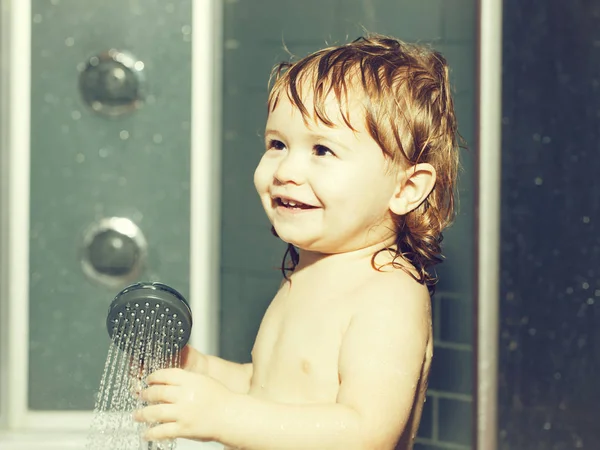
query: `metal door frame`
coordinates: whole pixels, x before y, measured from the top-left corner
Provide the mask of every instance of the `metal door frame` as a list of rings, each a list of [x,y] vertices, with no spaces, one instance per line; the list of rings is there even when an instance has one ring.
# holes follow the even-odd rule
[[[478,0],[478,41],[477,136],[477,147],[476,208],[475,217],[477,234],[476,257],[476,340],[475,406],[474,447],[478,450],[496,450],[498,435],[497,398],[498,378],[500,242],[501,163],[502,75],[502,0]]]

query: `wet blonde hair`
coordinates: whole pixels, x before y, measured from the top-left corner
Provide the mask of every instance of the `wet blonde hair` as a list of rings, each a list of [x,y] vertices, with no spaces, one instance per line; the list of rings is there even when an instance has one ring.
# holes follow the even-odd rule
[[[344,45],[325,48],[294,62],[282,62],[274,67],[270,82],[271,88],[268,101],[269,113],[275,108],[283,92],[307,120],[315,120],[331,127],[337,126],[326,113],[325,104],[327,98],[333,93],[340,106],[340,112],[346,126],[354,130],[347,106],[350,97],[356,96],[364,106],[364,117],[366,128],[388,158],[392,167],[408,167],[421,163],[429,163],[436,169],[437,177],[433,190],[420,206],[404,216],[393,215],[396,228],[396,244],[394,248],[380,251],[392,251],[394,255],[393,265],[404,269],[405,265],[398,263],[398,258],[407,261],[416,269],[415,279],[433,291],[438,278],[428,270],[443,260],[441,252],[442,231],[453,221],[455,214],[455,186],[458,168],[458,136],[447,63],[441,54],[424,46],[406,43],[394,38],[371,34]],[[294,270],[299,260],[298,251],[289,243],[281,268],[284,275]],[[303,90],[310,90],[314,107],[310,112],[303,102]]]

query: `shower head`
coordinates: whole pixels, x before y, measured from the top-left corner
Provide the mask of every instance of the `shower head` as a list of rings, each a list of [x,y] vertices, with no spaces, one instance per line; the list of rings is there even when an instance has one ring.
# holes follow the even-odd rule
[[[141,282],[129,286],[118,293],[110,305],[106,322],[108,334],[124,351],[133,352],[141,346],[147,348],[151,345],[155,347],[160,347],[167,352],[177,352],[187,344],[191,333],[192,321],[191,309],[186,299],[178,292],[170,286],[156,282]]]

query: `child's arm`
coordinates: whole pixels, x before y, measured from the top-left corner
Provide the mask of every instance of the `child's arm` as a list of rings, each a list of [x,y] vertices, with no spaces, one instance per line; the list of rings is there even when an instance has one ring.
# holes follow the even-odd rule
[[[148,407],[137,414],[137,420],[163,423],[148,431],[146,438],[153,440],[177,437],[205,440],[217,440],[227,445],[251,450],[334,449],[393,449],[409,420],[425,357],[425,350],[429,333],[429,303],[426,291],[411,284],[399,287],[397,281],[391,286],[385,281],[361,294],[364,298],[362,309],[356,313],[344,337],[339,362],[341,382],[337,403],[322,405],[288,405],[258,399],[247,395],[233,394],[206,378],[191,379],[184,373],[156,373],[152,383],[168,385],[150,387],[145,394],[147,401],[168,403]]]
[[[234,393],[244,394],[248,393],[253,371],[253,367],[252,363],[242,364],[231,362],[215,356],[204,354],[188,345],[182,351],[181,357],[183,369],[208,376],[218,381]]]

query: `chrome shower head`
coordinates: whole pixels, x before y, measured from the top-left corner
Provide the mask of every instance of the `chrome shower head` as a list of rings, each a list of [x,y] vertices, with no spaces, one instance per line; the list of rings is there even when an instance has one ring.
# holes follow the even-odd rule
[[[167,285],[156,282],[141,282],[129,286],[118,293],[110,305],[106,321],[106,325],[109,336],[125,351],[132,352],[136,349],[135,341],[139,345],[147,347],[151,340],[153,346],[161,346],[167,353],[177,352],[186,345],[190,337],[192,325],[192,319],[191,310],[188,302],[178,291]]]

